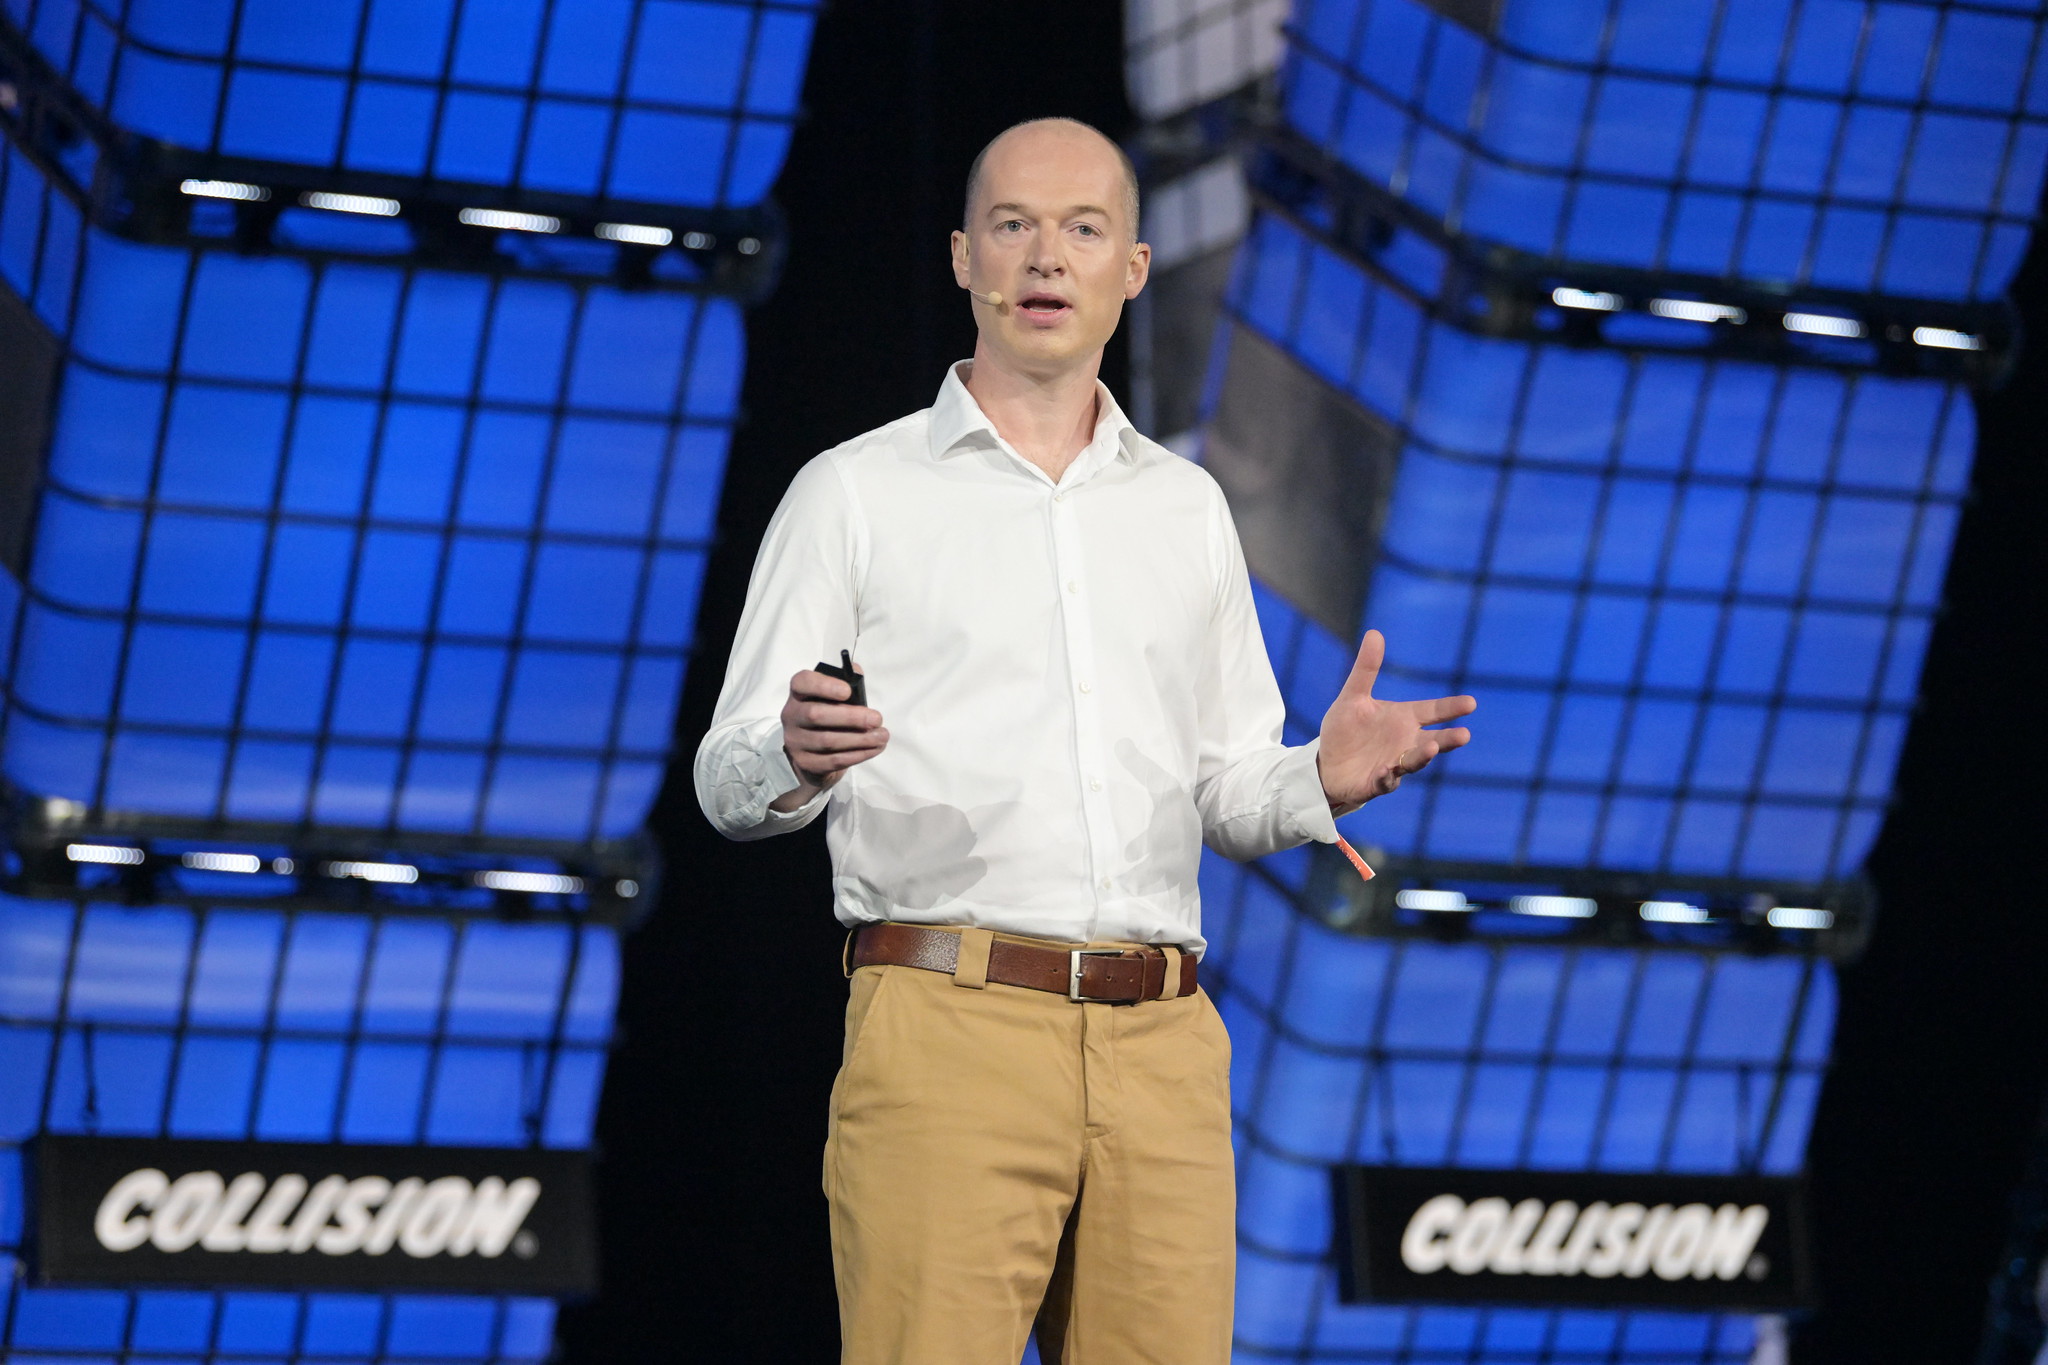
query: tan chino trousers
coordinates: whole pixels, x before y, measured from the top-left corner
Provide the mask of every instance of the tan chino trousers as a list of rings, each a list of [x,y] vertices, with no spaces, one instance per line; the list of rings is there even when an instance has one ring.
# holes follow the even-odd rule
[[[903,966],[862,967],[852,976],[842,1067],[834,1087],[824,1169],[846,1365],[1017,1365],[1035,1318],[1045,1365],[1227,1365],[1234,1279],[1234,1198],[1226,1030],[1206,995],[1132,1005],[1076,1004],[1059,995],[995,984],[974,987],[941,973]]]

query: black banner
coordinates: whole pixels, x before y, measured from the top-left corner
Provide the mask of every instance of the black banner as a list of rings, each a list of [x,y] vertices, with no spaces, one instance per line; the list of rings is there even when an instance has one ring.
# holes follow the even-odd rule
[[[37,1283],[236,1285],[586,1296],[596,1289],[596,1251],[587,1153],[548,1150],[138,1139],[44,1135],[32,1145],[30,1257]]]
[[[1807,1303],[1804,1210],[1798,1181],[1779,1178],[1355,1166],[1335,1170],[1341,1299],[1353,1303],[1475,1303],[1646,1306],[1707,1310],[1779,1310]]]

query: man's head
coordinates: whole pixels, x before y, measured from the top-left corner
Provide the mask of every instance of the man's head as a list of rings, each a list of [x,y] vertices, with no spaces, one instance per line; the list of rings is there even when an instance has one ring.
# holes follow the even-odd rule
[[[1137,241],[1140,219],[1140,191],[1135,166],[1122,148],[1090,125],[1078,120],[1056,117],[1031,120],[1014,125],[985,145],[971,164],[967,179],[962,228],[971,231],[977,220],[977,209],[986,165],[992,152],[1001,144],[1017,135],[1037,130],[1097,144],[1114,155],[1121,173],[1121,205],[1131,241]]]
[[[975,315],[983,349],[1027,372],[1050,373],[1093,362],[1115,329],[1123,304],[1142,289],[1149,269],[1150,249],[1138,241],[1138,194],[1135,173],[1121,149],[1095,129],[1070,119],[1041,119],[1011,127],[982,149],[969,175],[965,222],[952,238],[955,279],[964,289],[1003,295],[1000,306],[977,301]]]

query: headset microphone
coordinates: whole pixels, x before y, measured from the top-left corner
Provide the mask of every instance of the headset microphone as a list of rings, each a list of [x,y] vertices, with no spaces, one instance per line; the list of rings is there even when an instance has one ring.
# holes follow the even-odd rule
[[[991,291],[985,294],[968,289],[969,294],[976,300],[994,308],[1001,308],[1005,302],[1005,297],[1000,291]]]

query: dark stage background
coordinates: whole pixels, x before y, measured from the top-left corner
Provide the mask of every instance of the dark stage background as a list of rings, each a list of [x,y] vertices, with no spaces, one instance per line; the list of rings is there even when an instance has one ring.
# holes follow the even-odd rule
[[[744,423],[734,444],[693,666],[679,719],[679,759],[654,819],[670,868],[658,908],[628,943],[621,1029],[600,1116],[604,1293],[563,1318],[569,1360],[825,1361],[836,1357],[837,1333],[818,1168],[843,999],[821,826],[768,844],[727,844],[698,815],[686,761],[711,712],[759,536],[794,471],[819,450],[929,403],[947,363],[972,349],[971,320],[943,256],[969,161],[989,136],[1024,117],[1070,113],[1118,134],[1126,128],[1118,6],[1074,0],[1030,6],[915,0],[838,6],[819,23],[806,94],[807,116],[776,194],[791,223],[784,284],[751,318]],[[1811,1152],[1823,1309],[1794,1335],[1800,1365],[1962,1361],[1973,1358],[2025,1143],[2048,1083],[2048,919],[2039,900],[2048,804],[2042,797],[2048,613],[2048,355],[2036,348],[2001,393],[1981,399],[1975,499],[1964,516],[1893,813],[1872,862],[1883,905],[1868,955],[1844,970],[1839,1035]],[[2048,252],[2038,243],[2017,287],[2031,336],[2048,333]],[[1114,347],[1105,378],[1122,395],[1125,367]]]
[[[822,823],[792,838],[746,845],[726,842],[701,817],[691,788],[687,758],[708,725],[758,541],[791,476],[815,453],[932,402],[947,363],[972,353],[972,321],[946,263],[947,235],[959,223],[966,170],[979,147],[1009,124],[1052,111],[1079,117],[1116,134],[1127,121],[1117,5],[914,1],[839,5],[822,16],[813,45],[805,113],[776,196],[789,219],[789,256],[780,288],[750,316],[747,377],[699,626],[708,648],[693,662],[679,716],[678,758],[652,820],[670,869],[658,909],[627,945],[620,1032],[599,1120],[605,1290],[598,1302],[564,1315],[567,1357],[580,1362],[662,1359],[794,1362],[836,1360],[839,1340],[819,1173],[827,1096],[837,1064],[844,989],[838,966],[842,933],[831,915]],[[1105,379],[1123,393],[1122,348],[1114,346]]]

